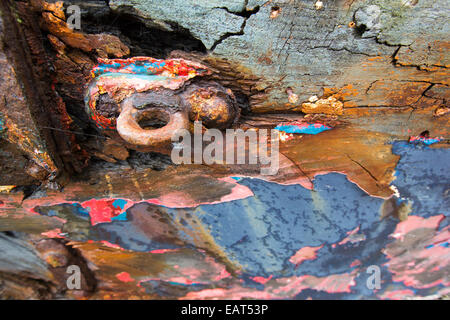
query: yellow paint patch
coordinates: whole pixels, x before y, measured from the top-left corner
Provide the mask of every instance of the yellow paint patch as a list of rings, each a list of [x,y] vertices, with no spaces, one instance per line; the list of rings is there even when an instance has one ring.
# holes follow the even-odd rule
[[[0,193],[10,193],[12,189],[13,189],[17,186],[13,185],[7,185],[3,186],[0,186]]]

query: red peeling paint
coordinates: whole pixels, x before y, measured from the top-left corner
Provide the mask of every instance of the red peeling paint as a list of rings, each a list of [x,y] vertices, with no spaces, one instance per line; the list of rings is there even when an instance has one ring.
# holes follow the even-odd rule
[[[113,202],[117,199],[92,199],[82,203],[81,206],[89,211],[89,214],[91,218],[91,224],[94,225],[101,223],[111,222],[111,219],[119,215],[131,206],[128,202],[124,209],[118,208],[113,206]]]
[[[444,215],[438,215],[428,218],[423,218],[419,216],[410,216],[404,221],[399,223],[391,236],[397,239],[403,239],[404,235],[416,229],[423,228],[429,228],[436,229],[445,217]]]
[[[159,205],[163,205],[161,201],[158,199],[149,199],[147,200],[144,201],[151,204]]]
[[[348,237],[344,238],[343,240],[338,243],[338,245],[342,245],[350,241],[349,235],[350,236],[358,233],[360,229],[360,226],[359,226],[354,229],[348,232],[347,233]]]
[[[330,293],[347,293],[351,292],[351,287],[356,284],[354,279],[356,273],[352,271],[352,273],[336,274],[324,277],[318,277],[310,275],[298,276],[277,279],[278,284],[282,285],[272,292],[279,294],[285,294],[286,296],[293,297],[305,289],[313,289],[318,291],[322,291]]]
[[[312,289],[320,291],[324,291],[330,293],[340,293],[351,292],[351,287],[356,284],[354,280],[356,272],[351,273],[337,274],[321,278],[309,275],[297,276],[286,278],[281,278],[266,282],[264,291],[253,288],[249,288],[238,286],[228,289],[217,288],[215,289],[207,289],[189,293],[185,296],[180,300],[187,300],[210,299],[214,300],[221,299],[231,300],[250,299],[274,299],[293,298],[302,291],[306,289]]]
[[[346,274],[337,275],[333,275],[326,277],[322,278],[310,277],[314,281],[319,281],[316,285],[311,288],[320,291],[324,291],[330,293],[341,293],[345,292],[350,293],[352,286],[356,285],[353,274],[346,273]]]
[[[135,280],[131,277],[129,273],[125,272],[121,272],[121,273],[116,274],[116,278],[123,282],[134,282]]]
[[[304,247],[298,250],[289,260],[289,262],[293,263],[297,267],[302,263],[307,260],[313,260],[317,258],[317,251],[321,249],[324,245],[320,245],[322,246],[314,247],[309,247],[311,246]]]
[[[438,231],[439,224],[443,221],[445,215],[439,215],[426,218],[415,216],[411,216],[405,221],[398,224],[396,229],[392,236],[397,240],[389,244],[383,252],[389,260],[386,265],[392,274],[392,280],[396,282],[402,282],[407,286],[420,289],[427,289],[438,285],[449,286],[448,270],[450,269],[450,248],[445,245],[440,245],[450,240],[450,227],[448,226]],[[421,241],[419,246],[416,242]]]
[[[116,244],[111,243],[105,240],[99,241],[88,240],[87,243],[100,243],[107,247],[108,247],[121,250],[124,251],[125,249]]]
[[[57,228],[56,229],[50,230],[46,232],[42,232],[41,235],[42,235],[49,238],[65,238],[59,234],[63,233],[61,231],[61,229]]]
[[[359,239],[354,237],[356,235],[357,235],[360,229],[360,226],[359,226],[354,229],[346,233],[347,235],[345,238],[336,244],[332,244],[332,248],[334,248],[338,246],[343,245],[349,242],[354,243],[356,242],[363,241],[364,238],[365,240],[365,236],[363,236]]]
[[[350,264],[350,268],[354,268],[352,267],[358,266],[362,264],[360,260],[357,259],[355,260]]]
[[[252,280],[256,282],[264,285],[265,284],[272,279],[273,275],[270,275],[270,277],[266,278],[258,276],[255,277],[251,277]]]
[[[179,276],[181,277],[173,277],[168,279],[169,282],[177,283],[185,285],[200,284],[202,283],[197,283],[193,281],[190,279],[183,277]]]
[[[156,254],[161,254],[171,252],[176,252],[180,250],[178,249],[157,249],[149,251],[149,253]]]
[[[412,297],[414,296],[414,292],[413,291],[409,289],[404,289],[406,290],[397,290],[384,292],[381,296],[380,294],[380,298],[386,300],[386,299],[393,300],[403,300],[406,298]]]
[[[184,297],[180,298],[180,300],[204,300],[208,299],[215,300],[224,299],[231,300],[252,299],[271,299],[272,295],[263,291],[241,288],[243,287],[237,287],[230,289],[223,289],[219,288],[213,289],[207,289],[195,292],[190,292]]]
[[[105,223],[112,222],[112,218],[116,217],[131,207],[138,203],[148,203],[171,208],[187,208],[196,207],[200,205],[216,204],[226,202],[243,199],[254,195],[252,191],[247,187],[239,184],[230,177],[218,179],[220,181],[231,184],[230,189],[230,193],[222,197],[216,201],[209,201],[200,202],[193,199],[183,192],[173,192],[164,194],[158,198],[154,198],[136,201],[132,199],[128,199],[123,197],[119,198],[111,198],[91,199],[81,203],[76,201],[66,200],[64,193],[60,193],[56,196],[51,198],[44,198],[28,199],[23,203],[23,207],[33,214],[38,215],[42,215],[35,209],[40,206],[50,206],[64,204],[70,204],[74,205],[78,204],[89,211],[92,226],[101,223]],[[119,199],[124,200],[126,203],[123,209],[115,207],[112,204]],[[54,216],[53,219],[57,219],[63,223],[67,223],[65,220]]]
[[[231,275],[224,267],[220,272],[220,274],[214,278],[212,279],[215,281],[219,281],[226,278],[230,277]]]
[[[231,191],[231,193],[224,196],[218,201],[213,202],[210,204],[217,204],[219,203],[233,201],[239,199],[244,199],[250,197],[254,195],[252,191],[247,187],[243,185],[239,184],[237,184],[235,180],[230,177],[225,177],[227,178],[221,178],[217,180],[222,181],[223,181],[234,185]]]
[[[118,245],[117,244],[113,244],[105,240],[99,242],[103,243],[102,244],[108,247],[117,249],[122,250],[126,250],[124,249]]]
[[[194,281],[191,279],[181,276],[175,276],[177,277],[172,277],[164,279],[162,278],[146,278],[139,280],[137,286],[141,287],[143,282],[154,281],[158,281],[175,284],[184,285],[188,286],[189,285],[204,285],[209,283],[207,282],[198,282]]]

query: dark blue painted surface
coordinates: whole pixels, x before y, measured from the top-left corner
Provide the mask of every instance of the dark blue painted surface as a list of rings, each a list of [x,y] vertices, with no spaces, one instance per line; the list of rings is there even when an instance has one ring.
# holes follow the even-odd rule
[[[381,266],[384,286],[391,284],[400,289],[408,288],[400,283],[392,283],[391,274],[383,265],[387,260],[381,249],[394,240],[391,236],[398,222],[396,218],[390,216],[382,219],[380,210],[384,200],[369,196],[341,174],[332,173],[315,177],[313,192],[298,185],[285,186],[257,179],[239,179],[239,183],[248,187],[254,192],[254,196],[241,200],[211,205],[202,205],[196,208],[176,209],[157,207],[169,221],[187,213],[200,221],[202,226],[209,231],[215,242],[226,254],[231,261],[241,266],[243,271],[242,278],[245,286],[263,290],[265,286],[250,279],[255,276],[276,278],[305,275],[324,276],[350,272],[355,269],[349,265],[356,260],[362,261],[359,270],[364,270],[371,265]],[[425,146],[409,144],[405,142],[394,142],[392,151],[401,156],[398,166],[394,183],[401,195],[400,201],[412,201],[412,215],[427,217],[443,214],[447,217],[440,225],[449,225],[449,174],[447,169],[450,158],[450,149],[433,149]],[[106,240],[127,249],[138,251],[178,247],[171,241],[151,238],[145,230],[145,223],[150,224],[135,217],[136,213],[145,213],[156,205],[141,203],[127,210],[128,221],[102,223],[90,228],[88,238],[94,240]],[[366,287],[367,273],[360,272],[350,294],[332,294],[306,289],[295,298],[376,298],[375,293]],[[304,261],[297,267],[288,260],[298,250],[306,246],[321,246],[316,259]],[[358,226],[359,233],[364,235],[359,242],[336,245]],[[184,232],[175,229],[174,237],[179,241],[185,241],[185,246],[192,247],[193,241]],[[67,210],[67,205],[60,204],[44,210],[50,215],[58,215],[58,211]],[[419,294],[431,294],[436,287],[429,290],[409,289]],[[73,205],[69,212],[83,219],[85,212],[75,212]],[[193,226],[185,222],[185,226]]]
[[[302,247],[336,243],[346,237],[346,233],[360,226],[362,231],[375,229],[383,231],[390,224],[380,221],[379,210],[384,200],[368,196],[342,174],[335,173],[316,177],[314,192],[297,185],[285,186],[256,179],[243,179],[240,183],[247,186],[254,192],[255,196],[247,199],[212,205],[205,205],[192,210],[192,214],[197,216],[210,231],[216,241],[226,252],[231,260],[237,261],[247,273],[267,277],[273,274],[279,276],[305,272],[320,276],[329,274],[329,267],[318,268],[317,262],[304,262],[295,272],[293,263],[288,262],[289,258]],[[346,261],[336,262],[334,269],[346,270],[351,262]],[[173,215],[177,215],[177,210],[168,209]],[[384,224],[384,228],[378,228],[379,223]],[[391,232],[395,224],[393,223],[389,227]],[[322,248],[320,253],[328,249]],[[376,237],[377,231],[372,236]]]
[[[450,157],[450,150],[445,148],[433,148],[422,145],[413,145],[402,141],[393,143],[393,153],[402,156],[396,168],[396,179],[393,183],[398,189],[402,198],[413,202],[413,210],[412,215],[427,217],[439,214],[443,214],[448,217],[450,212],[450,175],[449,171]],[[449,219],[446,219],[445,223],[441,223],[441,227],[446,226]]]

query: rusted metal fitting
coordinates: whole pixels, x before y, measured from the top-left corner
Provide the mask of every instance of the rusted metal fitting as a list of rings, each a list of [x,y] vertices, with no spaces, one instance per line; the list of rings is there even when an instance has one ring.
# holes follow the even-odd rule
[[[202,82],[190,85],[182,95],[183,100],[189,113],[189,117],[191,121],[202,121],[202,124],[209,128],[225,129],[231,126],[239,118],[240,110],[238,106],[234,95],[231,90],[225,88],[219,84],[214,82]]]
[[[117,131],[124,140],[133,145],[148,147],[156,147],[166,145],[171,143],[171,138],[174,132],[179,129],[189,129],[189,119],[186,110],[182,107],[178,97],[174,95],[168,99],[163,99],[162,95],[152,93],[141,93],[135,94],[123,102],[121,107],[122,111],[117,119]],[[144,124],[147,119],[147,126]],[[159,127],[161,122],[163,125]]]
[[[86,97],[86,110],[99,129],[111,136],[116,137],[118,133],[128,148],[132,148],[142,151],[147,147],[151,149],[162,147],[171,144],[171,138],[176,129],[189,129],[189,121],[201,120],[206,127],[222,129],[229,127],[240,117],[240,110],[232,91],[215,82],[207,81],[190,81],[195,77],[209,75],[210,71],[204,66],[195,62],[179,59],[159,60],[147,57],[136,57],[128,59],[101,59],[99,65],[92,70],[93,81],[89,87]]]

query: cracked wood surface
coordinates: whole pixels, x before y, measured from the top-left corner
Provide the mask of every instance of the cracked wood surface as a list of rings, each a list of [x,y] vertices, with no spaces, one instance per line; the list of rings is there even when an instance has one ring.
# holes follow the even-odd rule
[[[314,1],[221,1],[219,10],[224,23],[217,25],[216,2],[198,2],[192,7],[181,10],[170,10],[166,4],[147,0],[121,1],[112,0],[109,5],[113,10],[129,12],[151,23],[163,21],[167,24],[175,23],[187,29],[205,44],[211,58],[224,58],[245,68],[261,81],[253,85],[266,89],[250,98],[251,109],[255,112],[272,112],[298,109],[298,105],[289,103],[286,88],[291,87],[298,96],[300,105],[314,95],[321,96],[324,89],[332,87],[339,88],[351,86],[354,92],[343,99],[345,107],[365,106],[388,107],[410,106],[416,108],[431,107],[436,108],[448,102],[448,53],[449,11],[445,9],[448,1],[441,2],[429,0],[417,1],[385,1],[381,0],[359,1],[325,1],[323,10],[315,10]],[[444,95],[421,98],[429,86],[435,84],[443,85]],[[273,7],[279,8],[277,17],[270,16]],[[211,27],[216,38],[211,42]]]
[[[144,166],[112,141],[90,142],[92,154],[115,164],[94,163],[75,179],[64,182],[63,192],[41,188],[18,187],[10,193],[0,193],[0,248],[0,293],[3,298],[99,298],[103,299],[196,298],[285,298],[349,294],[352,298],[364,296],[364,281],[357,280],[357,272],[364,273],[368,256],[384,264],[382,252],[395,264],[389,267],[397,282],[371,298],[414,297],[417,287],[439,297],[448,293],[448,247],[433,245],[448,243],[447,185],[439,177],[445,175],[446,144],[424,150],[407,147],[399,151],[406,159],[404,164],[390,143],[430,129],[432,135],[448,135],[448,116],[434,117],[434,110],[448,102],[448,12],[437,1],[327,1],[323,10],[315,10],[313,1],[187,1],[112,0],[108,3],[113,10],[127,13],[149,26],[172,32],[176,30],[190,33],[205,44],[207,55],[172,52],[208,62],[217,80],[249,96],[251,112],[298,112],[311,95],[332,96],[344,103],[344,113],[332,130],[314,136],[302,135],[281,144],[279,175],[260,181],[259,168],[220,165],[204,166],[174,166],[169,163]],[[38,7],[50,42],[58,54],[55,63],[60,90],[69,101],[81,102],[85,81],[96,55],[125,55],[128,49],[114,36],[88,35],[69,32],[61,22],[60,7],[47,7],[54,13],[44,12]],[[302,119],[297,115],[253,115],[242,118],[241,127],[273,127],[279,122]],[[69,262],[84,266],[83,290],[79,292],[66,291],[64,268]],[[408,219],[413,204],[392,205],[392,181],[400,185],[400,193],[414,200],[418,212]],[[121,211],[112,205],[116,200],[126,203],[127,222],[103,216],[107,210]],[[288,263],[292,257],[302,256],[305,249],[319,253],[306,257],[299,269]],[[420,161],[413,162],[407,153],[419,154]],[[257,177],[237,183],[236,176]],[[289,100],[288,86],[298,99]],[[401,177],[394,181],[393,172],[397,167]],[[12,253],[24,259],[3,259]],[[385,245],[399,234],[407,240],[400,239]],[[418,264],[422,268],[417,272],[408,268]],[[6,155],[13,154],[9,147],[2,148]],[[307,288],[320,293],[302,293]],[[276,5],[278,14],[271,15]]]

